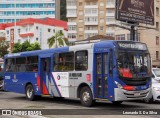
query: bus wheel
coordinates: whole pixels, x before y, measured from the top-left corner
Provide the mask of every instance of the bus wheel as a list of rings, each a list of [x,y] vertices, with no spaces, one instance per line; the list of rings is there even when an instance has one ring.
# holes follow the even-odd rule
[[[120,105],[123,101],[113,101],[111,102],[115,105]]]
[[[35,94],[33,86],[30,84],[28,86],[27,84],[26,91],[26,95],[27,99],[31,100],[31,101],[35,100]]]
[[[88,107],[92,106],[94,102],[92,93],[89,87],[83,87],[80,92],[80,96],[81,104],[87,107]]]

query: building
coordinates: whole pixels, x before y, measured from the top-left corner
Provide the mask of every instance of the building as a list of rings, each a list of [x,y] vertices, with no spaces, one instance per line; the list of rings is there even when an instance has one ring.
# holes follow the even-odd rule
[[[70,41],[83,40],[95,35],[104,35],[111,36],[115,37],[116,40],[130,40],[130,31],[121,28],[124,27],[127,29],[131,27],[130,26],[122,22],[118,21],[116,21],[115,16],[115,1],[117,0],[67,0],[67,7],[68,27],[68,37]],[[154,0],[155,6],[155,12],[154,10],[155,16],[155,25],[153,26],[148,26],[142,25],[145,27],[137,28],[136,33],[136,37],[137,41],[140,41],[145,43],[148,44],[149,51],[150,51],[153,62],[152,64],[155,66],[159,66],[160,68],[160,44],[159,40],[160,34],[159,28],[160,18],[159,7],[160,9],[160,1],[158,0]],[[154,28],[156,29],[148,29],[148,27]]]
[[[0,3],[0,23],[4,23],[15,22],[15,18],[17,22],[18,21],[21,19],[32,18],[43,18],[48,17],[53,18],[60,19],[60,1],[58,0],[1,0]]]
[[[0,31],[3,32],[1,31],[5,32],[5,35],[6,41],[9,41],[11,46],[11,49],[14,44],[14,43],[18,42],[22,43],[27,40],[31,43],[39,42],[39,45],[40,43],[42,49],[48,49],[49,47],[47,43],[47,39],[53,36],[57,31],[62,30],[64,34],[65,37],[67,37],[67,30],[68,30],[67,26],[67,22],[59,20],[58,20],[51,18],[39,19],[31,18],[27,18],[29,19],[24,19],[17,22],[16,21],[16,25],[13,23],[0,24]]]

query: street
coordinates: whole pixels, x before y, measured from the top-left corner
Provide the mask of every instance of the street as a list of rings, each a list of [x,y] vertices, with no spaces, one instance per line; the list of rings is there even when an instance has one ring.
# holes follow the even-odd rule
[[[78,115],[74,117],[82,117],[81,114],[82,111],[80,110],[85,110],[87,113],[87,110],[92,110],[96,109],[95,111],[92,111],[95,113],[93,115],[89,115],[89,117],[94,118],[96,115],[98,115],[99,110],[103,109],[106,112],[110,113],[110,115],[115,115],[118,117],[124,117],[128,118],[135,117],[146,117],[144,118],[152,117],[157,118],[160,116],[156,115],[149,115],[151,116],[145,115],[141,116],[141,115],[138,116],[134,115],[130,116],[126,115],[121,116],[123,115],[122,114],[119,110],[122,109],[125,111],[125,110],[129,110],[136,111],[136,109],[151,109],[151,110],[160,108],[160,103],[154,103],[148,104],[144,103],[141,101],[128,102],[124,102],[120,105],[118,105],[116,106],[109,102],[96,102],[95,106],[90,108],[84,107],[82,106],[79,100],[60,99],[58,98],[41,98],[40,100],[34,101],[28,101],[25,97],[25,95],[18,94],[9,92],[0,92],[0,109],[40,109],[62,109],[62,111],[61,113],[63,114],[51,116],[45,115],[45,117],[47,117],[51,118],[56,116],[61,117],[65,117],[65,112],[62,112],[65,110],[70,109],[75,110],[72,112],[77,112]],[[103,118],[104,117],[102,114],[97,117],[99,117],[99,116]],[[107,117],[113,117],[108,115],[107,115]],[[115,114],[121,114],[121,115],[117,115]],[[3,118],[8,118],[7,116]],[[71,115],[70,117],[74,115],[70,114]],[[87,116],[83,116],[86,117],[88,118]],[[97,113],[96,112],[97,109],[97,111]],[[69,116],[68,114],[67,116]],[[61,115],[63,116],[60,116]]]

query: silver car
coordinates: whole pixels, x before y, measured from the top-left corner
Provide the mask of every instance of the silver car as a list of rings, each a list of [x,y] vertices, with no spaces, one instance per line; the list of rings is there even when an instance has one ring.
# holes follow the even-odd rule
[[[159,101],[160,103],[160,68],[152,68],[152,97],[144,100],[146,101],[144,102],[148,102]]]

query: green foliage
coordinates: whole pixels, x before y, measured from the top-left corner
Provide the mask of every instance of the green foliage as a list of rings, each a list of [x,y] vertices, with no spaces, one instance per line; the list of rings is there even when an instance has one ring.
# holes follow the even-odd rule
[[[53,36],[49,38],[47,42],[49,46],[50,49],[55,43],[57,48],[59,43],[59,46],[64,46],[66,44],[67,46],[67,40],[68,42],[67,38],[65,38],[63,33],[60,29],[60,31],[56,32]]]
[[[9,47],[9,43],[4,40],[0,40],[0,57],[3,58],[5,54],[8,54],[9,53],[8,49]]]
[[[29,41],[25,41],[24,43],[20,44],[20,42],[14,44],[13,50],[12,53],[15,53],[27,51],[40,50],[41,50],[41,48],[38,42],[36,42],[32,44],[31,45]]]

